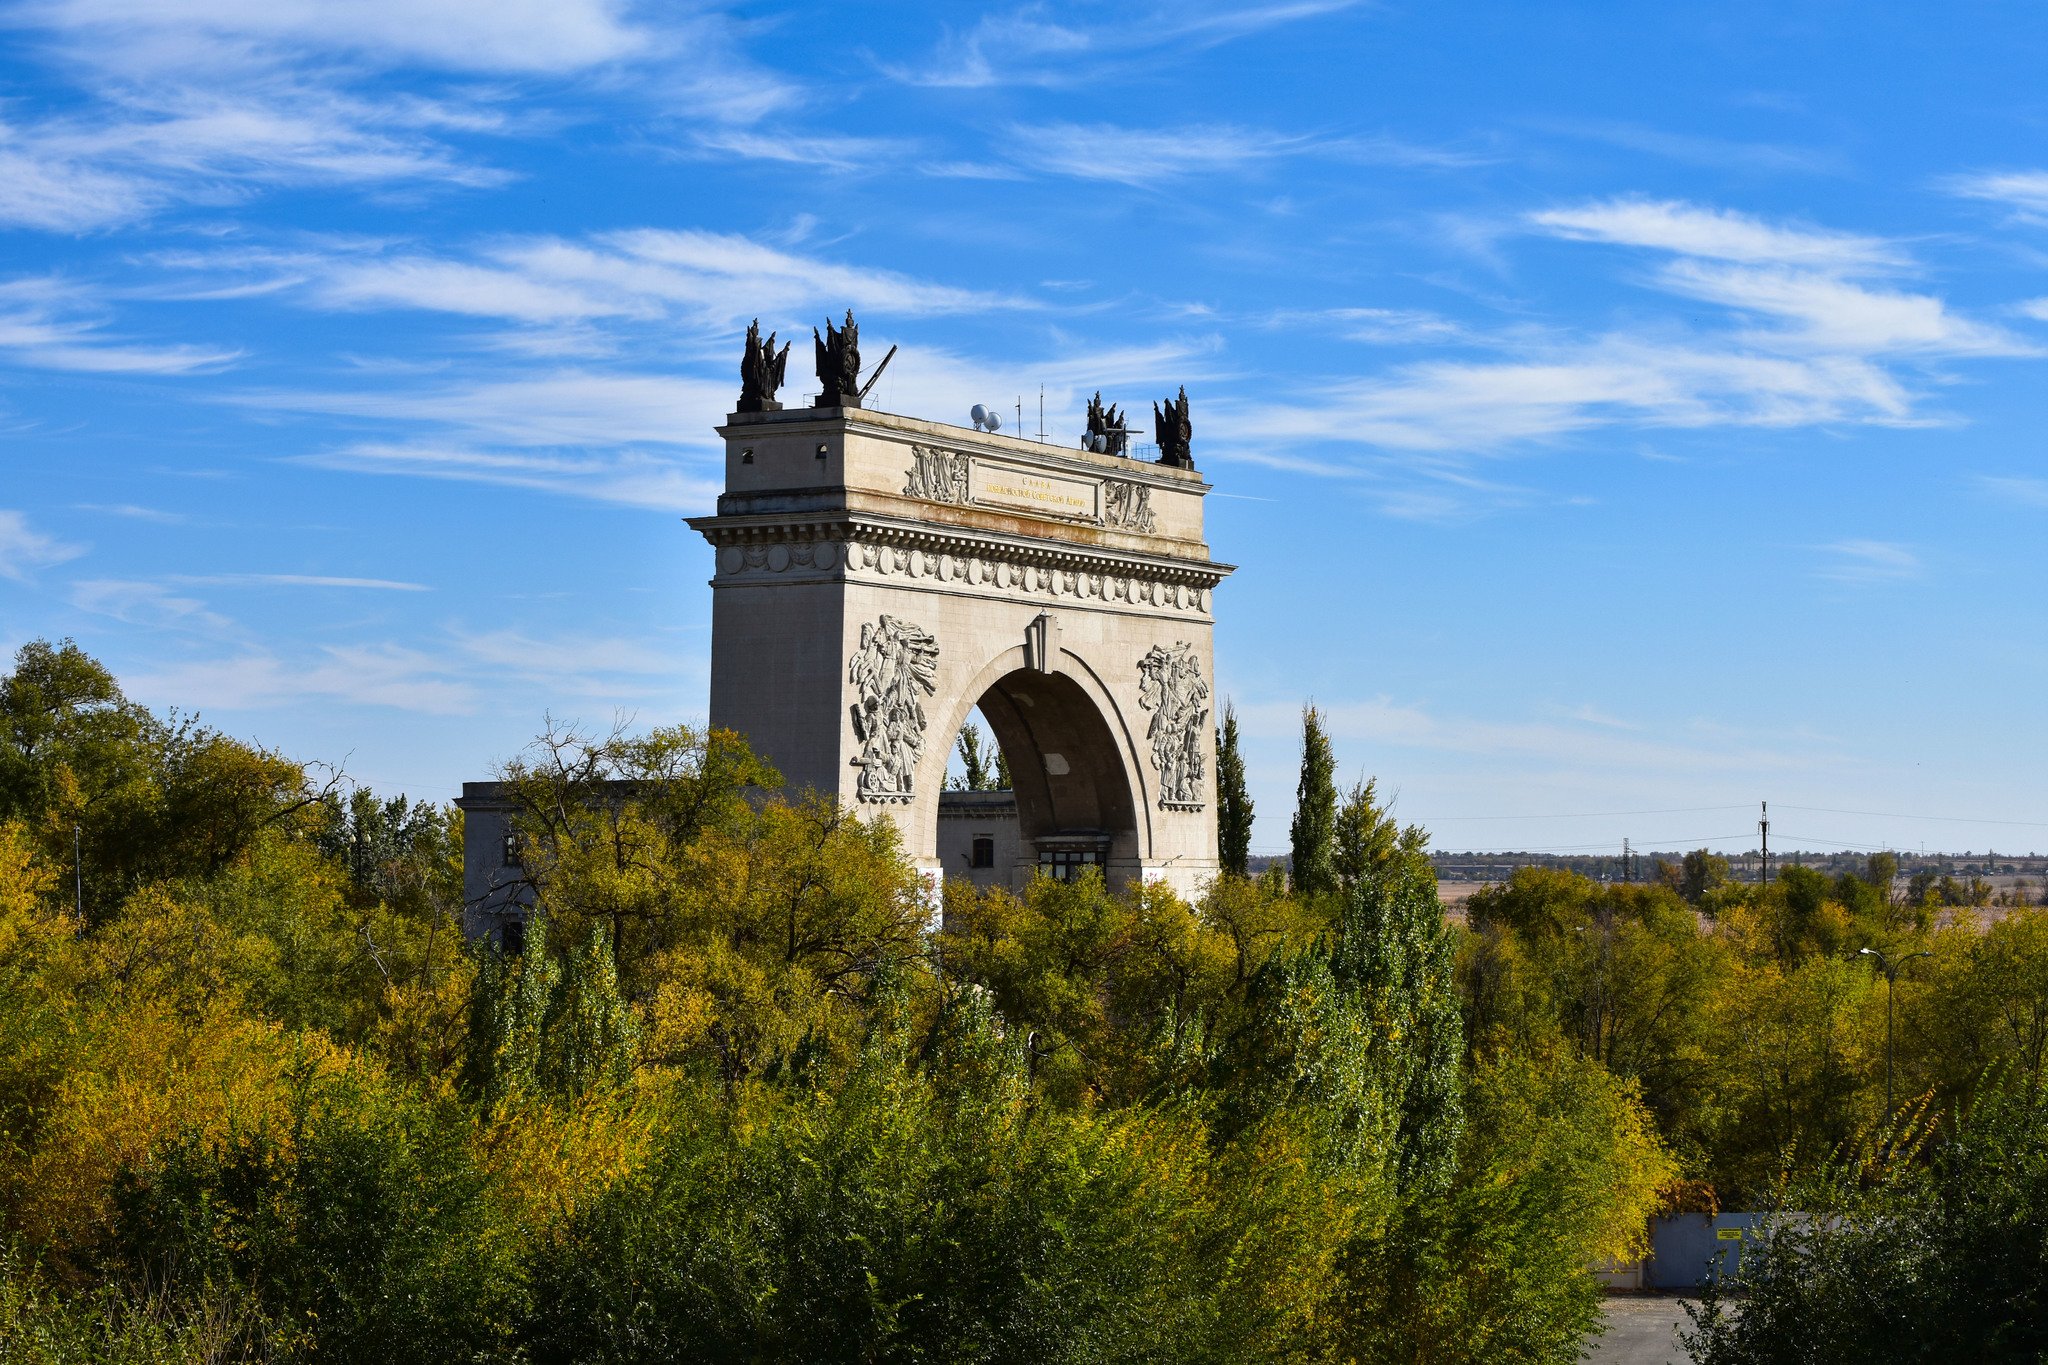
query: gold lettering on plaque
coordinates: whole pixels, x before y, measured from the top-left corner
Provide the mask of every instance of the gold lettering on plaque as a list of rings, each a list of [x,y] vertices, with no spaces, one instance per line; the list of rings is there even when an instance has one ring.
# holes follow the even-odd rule
[[[971,464],[970,493],[971,502],[1069,518],[1099,520],[1100,483],[1028,471],[976,458]]]

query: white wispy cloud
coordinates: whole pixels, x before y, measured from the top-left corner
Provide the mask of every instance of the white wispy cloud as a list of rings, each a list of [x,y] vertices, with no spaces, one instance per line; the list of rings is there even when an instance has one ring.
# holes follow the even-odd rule
[[[1537,127],[1687,164],[1752,171],[1813,173],[1839,170],[1841,156],[1823,149],[1674,132],[1645,125],[1611,121],[1550,119],[1539,121]]]
[[[1140,187],[1153,186],[1166,179],[1250,170],[1277,160],[1303,156],[1377,164],[1446,167],[1469,165],[1479,159],[1470,153],[1421,146],[1390,137],[1289,134],[1225,124],[1185,125],[1148,129],[1101,124],[1055,123],[1011,125],[1004,143],[1004,153],[1017,164],[1042,172]]]
[[[618,702],[672,692],[680,679],[700,672],[699,661],[640,639],[573,634],[546,638],[514,629],[479,633],[455,632],[454,643],[467,665],[496,677],[516,678],[544,687],[550,695],[576,695]]]
[[[32,527],[25,513],[16,510],[0,509],[0,577],[26,582],[35,570],[68,561],[85,553],[85,547],[66,542]]]
[[[180,524],[188,520],[183,514],[134,504],[108,504],[80,503],[73,505],[75,509],[128,519],[165,524]]]
[[[231,573],[210,575],[173,575],[170,581],[197,586],[279,586],[414,592],[432,591],[428,585],[407,581],[361,577],[267,573]]]
[[[1898,354],[1917,352],[1949,356],[2026,356],[2039,350],[2000,328],[1958,317],[1936,296],[1871,287],[1827,273],[1778,267],[1750,267],[1681,260],[1666,267],[1657,278],[1673,292],[1776,318],[1792,325],[1773,341],[1854,354]]]
[[[971,89],[1005,86],[1061,87],[1101,80],[1135,56],[1173,49],[1191,50],[1210,47],[1261,31],[1357,8],[1364,0],[1288,0],[1282,3],[1212,6],[1189,4],[1144,11],[1126,7],[1116,22],[1102,22],[1100,10],[1082,10],[1072,21],[1053,17],[1049,6],[1037,5],[983,16],[968,29],[948,29],[930,52],[913,61],[886,63],[881,67],[892,79],[914,86]]]
[[[1313,402],[1275,402],[1223,408],[1208,423],[1228,451],[1256,459],[1259,444],[1277,439],[1406,454],[1406,506],[1390,500],[1389,510],[1412,516],[1480,492],[1458,489],[1452,476],[1471,460],[1597,428],[1787,427],[1840,424],[1911,425],[1935,421],[1908,380],[1934,360],[2034,356],[2041,350],[2000,327],[1961,316],[1934,292],[1902,289],[1891,278],[1916,269],[1908,253],[1885,238],[1763,220],[1731,211],[1665,200],[1618,198],[1531,213],[1525,222],[1538,233],[1569,240],[1657,253],[1663,258],[1637,280],[1665,293],[1718,306],[1724,319],[1609,330],[1590,336],[1524,326],[1489,334],[1466,330],[1455,339],[1482,355],[1404,364],[1382,374],[1320,383]],[[1336,463],[1328,472],[1357,477],[1385,474],[1364,458]],[[1486,498],[1512,500],[1516,493],[1487,489]]]
[[[596,344],[589,324],[679,322],[709,334],[726,333],[755,317],[773,320],[792,333],[797,319],[851,306],[864,313],[924,316],[1037,307],[1030,299],[949,285],[895,271],[841,262],[740,235],[685,230],[632,229],[573,239],[551,236],[508,237],[486,241],[465,252],[424,253],[378,242],[335,251],[235,251],[167,253],[158,259],[211,289],[250,283],[318,307],[347,310],[408,308],[495,320],[550,331],[573,327],[572,344]]]
[[[321,647],[311,658],[290,661],[268,650],[250,648],[225,657],[177,662],[138,672],[122,680],[132,696],[168,701],[184,708],[237,710],[303,706],[315,700],[374,706],[433,715],[457,715],[473,712],[480,694],[475,683],[450,675],[446,661],[418,650],[394,644]]]
[[[1400,367],[1387,377],[1333,383],[1320,389],[1317,404],[1262,404],[1215,418],[1226,439],[1298,438],[1417,451],[1488,453],[1519,443],[1617,423],[1684,428],[1720,425],[1790,426],[1839,421],[1902,423],[1911,417],[1911,400],[1899,384],[1877,367],[1853,357],[1787,358],[1702,346],[1675,345],[1619,334],[1586,343],[1558,343],[1510,360],[1429,362]]]
[[[421,130],[446,124],[419,101],[378,105],[293,79],[252,91],[189,89],[122,93],[82,114],[32,123],[0,124],[0,223],[61,232],[80,232],[132,222],[174,204],[232,204],[256,188],[281,185],[371,185],[408,181],[480,187],[505,183],[505,172],[469,163]]]
[[[1711,742],[1686,743],[1683,736],[1663,737],[1621,729],[1590,718],[1580,725],[1547,721],[1507,721],[1439,713],[1427,704],[1381,696],[1316,702],[1332,738],[1370,746],[1483,757],[1494,764],[1518,766],[1538,765],[1558,770],[1589,769],[1665,774],[1718,774],[1796,770],[1805,756],[1764,744],[1731,743],[1716,735]],[[1241,705],[1238,712],[1248,732],[1258,736],[1299,734],[1299,703],[1275,703]]]
[[[822,134],[777,133],[715,125],[692,132],[691,142],[701,149],[751,159],[846,172],[894,170],[901,160],[917,155],[921,144],[909,139]]]
[[[550,698],[586,698],[614,708],[673,695],[679,680],[701,678],[702,660],[688,653],[662,649],[639,639],[586,633],[555,636],[510,630],[473,632],[455,629],[436,639],[410,644],[389,641],[320,646],[295,654],[252,644],[222,655],[169,663],[123,678],[131,695],[207,710],[260,710],[303,706],[312,701],[385,708],[429,715],[471,715],[489,703],[504,706],[513,692],[529,690]]]
[[[233,0],[167,0],[142,7],[122,0],[29,0],[8,11],[16,47],[70,78],[83,98],[61,115],[0,124],[0,223],[75,233],[133,221],[173,205],[231,203],[265,186],[418,183],[477,187],[505,183],[507,174],[454,149],[447,134],[518,131],[504,107],[509,91],[469,87],[396,93],[379,85],[380,76],[404,67],[444,76],[554,77],[664,56],[663,43],[699,36],[698,56],[711,54],[715,16],[684,16],[660,30],[631,21],[609,0],[518,1],[482,7],[464,0],[289,0],[267,5]],[[673,84],[691,89],[701,83],[686,75]]]
[[[219,370],[239,358],[241,351],[188,344],[137,345],[107,330],[106,308],[87,290],[45,277],[0,282],[0,351],[15,363],[36,368],[85,372],[174,375]]]
[[[1904,264],[1904,256],[1896,246],[1883,239],[1816,228],[1775,225],[1741,213],[1672,201],[1624,197],[1531,213],[1528,220],[1535,227],[1568,239],[1659,249],[1686,256],[1753,264],[1800,265],[1832,269],[1886,267]]]
[[[203,600],[180,593],[164,582],[120,579],[86,579],[72,583],[68,600],[78,609],[114,618],[127,624],[152,628],[190,629],[216,634],[230,629],[233,623],[227,618],[208,609]]]
[[[1974,173],[1952,177],[1943,183],[1951,192],[1964,197],[2002,203],[2028,216],[2048,215],[2048,170],[2029,169]]]
[[[1993,496],[2006,501],[2037,507],[2048,507],[2048,479],[2028,476],[1982,476],[1977,481],[1980,487]]]
[[[582,454],[543,453],[469,448],[430,444],[363,444],[295,457],[296,462],[324,469],[366,474],[427,478],[529,489],[555,495],[670,512],[702,512],[714,504],[723,484],[703,462],[686,462],[643,451]]]
[[[705,425],[705,414],[727,412],[737,385],[678,376],[560,368],[469,381],[355,389],[250,392],[229,400],[250,408],[323,413],[388,420],[417,428],[460,431],[475,439],[521,447],[618,447],[637,443],[709,447],[718,441]]]
[[[652,42],[652,33],[625,20],[625,6],[612,0],[505,0],[483,7],[465,0],[354,0],[341,6],[317,0],[277,0],[259,4],[238,0],[155,0],[143,7],[124,0],[31,0],[17,9],[21,18],[65,41],[90,50],[93,60],[128,73],[160,71],[175,64],[245,62],[275,53],[336,52],[381,62],[477,72],[558,73],[577,71],[634,55]]]
[[[1282,310],[1261,319],[1264,326],[1292,328],[1307,325],[1333,326],[1344,339],[1370,344],[1396,345],[1445,343],[1467,338],[1467,327],[1438,313],[1425,310],[1372,307],[1340,307],[1316,310]]]
[[[1848,585],[1867,585],[1902,582],[1922,577],[1924,567],[1919,557],[1908,547],[1899,543],[1864,539],[1847,539],[1817,548],[1825,559],[1815,570],[1816,575],[1827,580]]]

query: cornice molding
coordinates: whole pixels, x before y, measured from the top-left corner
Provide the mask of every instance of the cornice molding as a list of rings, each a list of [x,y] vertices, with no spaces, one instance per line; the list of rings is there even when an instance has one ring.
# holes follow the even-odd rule
[[[718,549],[758,547],[765,553],[779,544],[794,562],[798,547],[828,542],[916,552],[926,557],[991,562],[1027,568],[1143,580],[1210,590],[1236,569],[1234,565],[1148,555],[921,523],[907,523],[859,514],[797,515],[687,518],[687,523]],[[721,574],[726,570],[726,556],[721,554]]]

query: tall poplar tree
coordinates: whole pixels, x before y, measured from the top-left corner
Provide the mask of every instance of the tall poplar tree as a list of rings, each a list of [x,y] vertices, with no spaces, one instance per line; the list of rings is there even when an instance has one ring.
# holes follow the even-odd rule
[[[1253,803],[1247,791],[1244,764],[1239,746],[1239,732],[1233,704],[1226,702],[1218,742],[1217,770],[1219,846],[1222,870],[1238,876],[1247,876],[1253,820]]]
[[[1338,801],[1333,754],[1320,712],[1311,704],[1304,707],[1302,753],[1296,812],[1291,825],[1290,867],[1293,887],[1299,895],[1318,895],[1336,890],[1339,884],[1333,857]]]

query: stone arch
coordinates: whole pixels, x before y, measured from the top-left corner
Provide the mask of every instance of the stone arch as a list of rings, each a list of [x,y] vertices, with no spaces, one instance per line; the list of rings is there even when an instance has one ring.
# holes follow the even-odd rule
[[[929,747],[917,779],[932,793],[941,789],[953,739],[978,705],[1012,767],[1020,835],[1028,847],[1044,840],[1098,833],[1107,837],[1107,864],[1123,875],[1133,875],[1153,851],[1151,784],[1133,733],[1113,692],[1080,654],[1061,648],[1053,670],[1035,669],[1025,646],[1013,646],[990,658],[950,699],[941,743]],[[936,807],[909,833],[925,856],[934,854]]]
[[[973,823],[969,868],[1013,867],[1009,852],[979,863],[984,822],[1018,850],[1014,871],[1025,871],[1018,834],[1050,835],[1078,825],[1108,835],[1111,876],[1165,881],[1191,894],[1216,867],[1215,815],[1203,774],[1214,766],[1204,701],[1213,682],[1211,591],[1231,570],[1211,559],[1203,535],[1204,482],[1197,471],[860,409],[762,410],[733,414],[725,426],[726,479],[716,515],[689,520],[715,547],[710,720],[749,736],[777,765],[789,790],[827,792],[864,815],[894,820],[934,895],[957,836]],[[946,760],[961,722],[979,704],[1012,762],[1028,769],[1016,799],[941,803]]]

